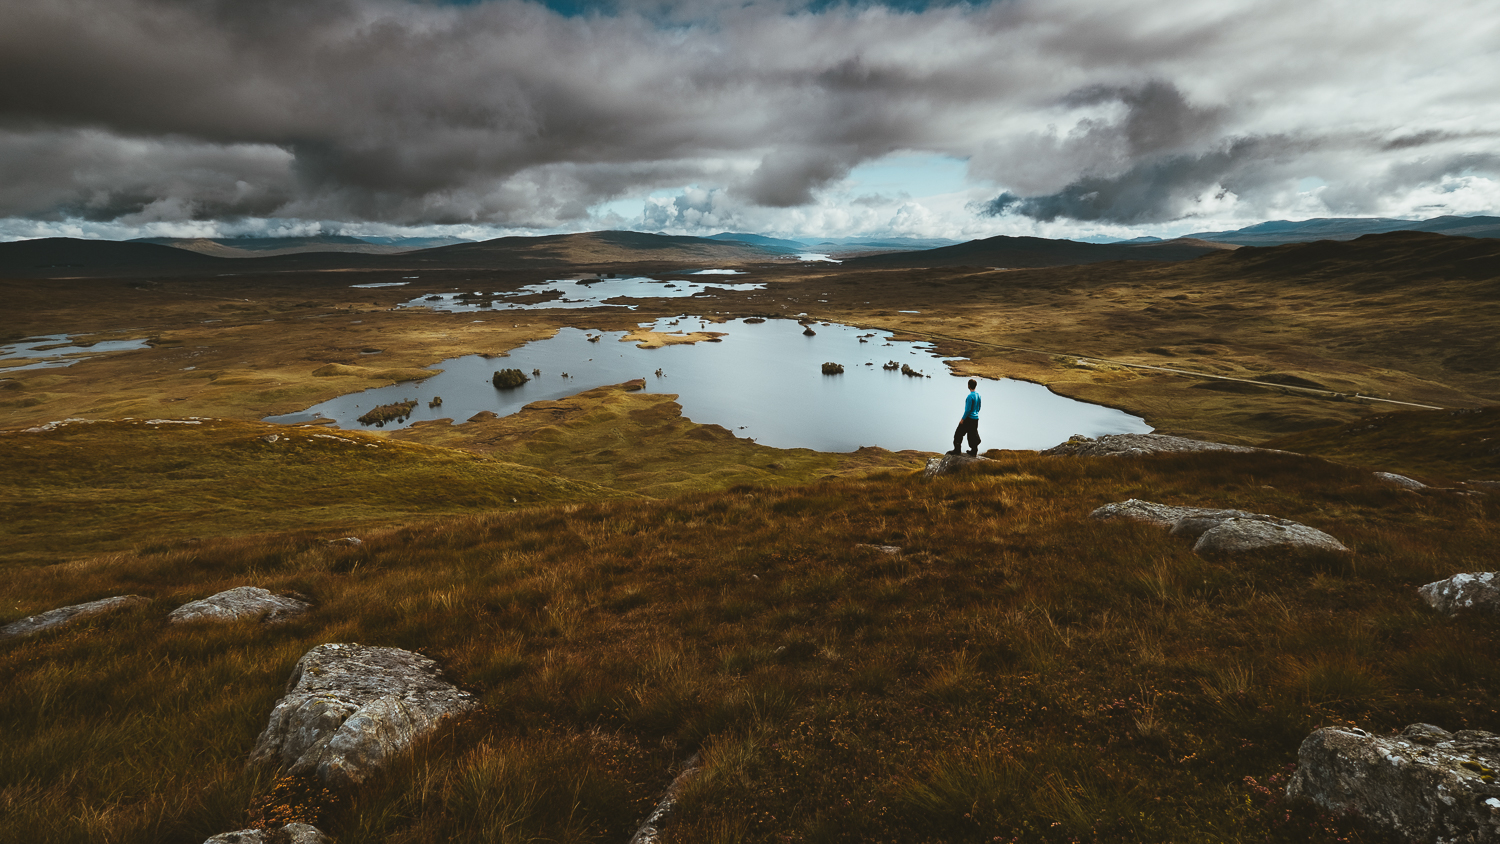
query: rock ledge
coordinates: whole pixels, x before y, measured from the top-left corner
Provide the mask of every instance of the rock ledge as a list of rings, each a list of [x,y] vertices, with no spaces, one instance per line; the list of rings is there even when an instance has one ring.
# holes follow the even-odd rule
[[[1066,442],[1042,451],[1042,455],[1104,456],[1134,456],[1165,453],[1191,453],[1215,451],[1242,453],[1262,452],[1267,453],[1284,453],[1272,450],[1195,440],[1183,437],[1155,434],[1118,434],[1102,436],[1096,439],[1078,435],[1073,436]]]

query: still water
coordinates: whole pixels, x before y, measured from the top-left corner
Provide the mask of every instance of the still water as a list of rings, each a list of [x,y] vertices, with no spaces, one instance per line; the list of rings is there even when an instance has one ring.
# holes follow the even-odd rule
[[[74,343],[69,334],[54,334],[28,338],[17,343],[0,345],[0,372],[68,367],[80,361],[105,353],[145,349],[148,345],[146,339],[112,340],[80,345]]]
[[[788,319],[753,324],[740,320],[718,324],[682,317],[642,325],[660,331],[724,331],[723,340],[645,350],[619,340],[625,334],[562,328],[554,337],[521,346],[505,357],[464,356],[435,364],[443,372],[426,380],[372,389],[336,398],[299,413],[266,420],[291,424],[326,416],[340,427],[359,429],[358,417],[375,406],[413,399],[420,403],[404,423],[386,422],[388,428],[441,417],[461,422],[484,410],[507,416],[530,402],[562,398],[598,386],[644,377],[649,392],[677,394],[685,416],[696,422],[717,424],[765,445],[845,453],[864,446],[931,451],[947,451],[967,393],[966,378],[953,376],[926,343],[892,342],[888,333],[838,325],[811,324],[816,336],[805,336],[803,325]],[[1071,400],[1024,381],[980,379],[982,448],[1040,449],[1059,444],[1073,434],[1143,433],[1152,430],[1143,420],[1113,409]],[[500,391],[491,385],[491,374],[506,367],[542,373],[517,389]],[[842,363],[844,375],[823,375],[821,363]],[[903,375],[900,363],[927,377]],[[443,397],[441,408],[426,406],[433,396]]]
[[[572,309],[604,307],[623,307],[632,309],[636,306],[608,302],[613,299],[646,298],[677,298],[690,297],[707,292],[709,288],[736,291],[764,290],[764,283],[728,283],[713,281],[660,280],[644,277],[622,278],[592,278],[577,280],[552,280],[522,287],[512,292],[487,294],[477,291],[427,295],[403,303],[400,307],[423,307],[442,312],[475,312],[507,310]],[[744,271],[707,269],[684,273],[693,276],[740,275]],[[510,300],[539,294],[548,297],[539,302],[523,303]]]

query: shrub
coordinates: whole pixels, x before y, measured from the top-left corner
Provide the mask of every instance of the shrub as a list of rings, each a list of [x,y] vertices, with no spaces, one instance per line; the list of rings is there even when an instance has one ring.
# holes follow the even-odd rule
[[[492,380],[493,386],[498,389],[513,389],[519,387],[530,380],[520,369],[504,369],[494,373]]]

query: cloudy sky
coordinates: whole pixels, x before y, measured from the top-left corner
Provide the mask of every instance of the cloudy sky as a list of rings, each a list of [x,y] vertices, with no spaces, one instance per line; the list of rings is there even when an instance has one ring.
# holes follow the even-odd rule
[[[1022,0],[923,5],[742,0],[476,0],[0,0],[0,239],[57,235],[105,237],[323,233],[492,235],[620,228],[701,235],[729,230],[796,236],[896,235],[965,238],[1014,233],[1056,237],[1166,235],[1317,216],[1423,217],[1500,212],[1500,11],[1493,0]]]

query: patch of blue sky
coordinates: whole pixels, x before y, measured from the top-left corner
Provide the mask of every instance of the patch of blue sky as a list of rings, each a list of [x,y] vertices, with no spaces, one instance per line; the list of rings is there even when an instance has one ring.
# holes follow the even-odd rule
[[[644,204],[654,200],[672,200],[681,195],[687,190],[698,187],[696,184],[683,187],[653,190],[644,195],[628,196],[593,205],[593,215],[595,219],[605,220],[613,216],[625,221],[641,222],[643,215]]]
[[[856,194],[905,195],[914,199],[956,193],[969,186],[967,178],[968,161],[941,154],[909,152],[888,155],[880,159],[856,166],[846,178],[845,185]]]

